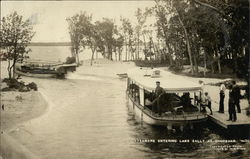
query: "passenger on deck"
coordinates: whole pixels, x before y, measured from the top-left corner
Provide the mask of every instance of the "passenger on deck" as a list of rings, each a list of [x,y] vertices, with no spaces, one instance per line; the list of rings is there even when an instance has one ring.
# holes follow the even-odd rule
[[[164,92],[165,94],[165,90],[161,87],[160,88],[160,83],[158,80],[156,83],[156,87],[155,92],[156,98],[163,94]]]
[[[181,97],[181,102],[183,106],[184,111],[185,110],[189,110],[188,109],[191,105],[191,101],[190,94],[188,91],[187,93],[183,93],[183,95]]]
[[[161,95],[165,93],[165,90],[161,87],[160,86],[160,82],[158,81],[156,82],[155,97],[156,97],[154,101],[153,102],[154,106],[153,104],[153,111],[157,113],[159,113],[160,116],[162,112],[161,110],[161,106],[159,102],[159,99]]]
[[[206,93],[202,93],[201,98],[201,103],[200,103],[202,108],[204,109],[202,111],[206,112],[206,108],[207,106],[210,110],[210,115],[214,114],[213,113],[211,107],[211,98],[208,94],[208,92],[204,92]]]

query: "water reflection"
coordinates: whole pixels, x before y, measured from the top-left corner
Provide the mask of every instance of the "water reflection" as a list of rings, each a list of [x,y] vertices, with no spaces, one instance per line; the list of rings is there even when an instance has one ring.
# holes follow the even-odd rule
[[[217,135],[212,133],[210,129],[206,128],[208,127],[206,123],[196,125],[193,130],[188,129],[184,129],[184,132],[176,131],[177,132],[168,131],[166,127],[158,126],[152,126],[140,121],[140,120],[133,112],[133,110],[129,109],[129,104],[127,101],[128,113],[128,117],[127,121],[133,130],[133,134],[132,135],[135,140],[136,145],[135,149],[141,152],[145,153],[148,158],[188,158],[186,157],[192,158],[209,157],[214,156],[214,152],[210,150],[213,143],[203,143],[202,140],[207,140],[211,139],[213,140],[222,138]],[[193,141],[191,140],[195,140],[195,144]],[[189,142],[186,141],[189,140]]]

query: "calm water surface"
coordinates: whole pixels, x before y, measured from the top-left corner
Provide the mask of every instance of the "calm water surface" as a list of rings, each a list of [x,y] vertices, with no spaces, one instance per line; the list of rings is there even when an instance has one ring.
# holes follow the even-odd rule
[[[215,151],[210,147],[216,143],[206,144],[202,143],[153,143],[137,142],[138,139],[211,139],[220,139],[224,138],[216,134],[205,126],[195,130],[172,134],[167,132],[165,128],[159,127],[153,127],[139,121],[128,108],[125,92],[126,88],[126,81],[117,78],[94,76],[85,76],[81,74],[74,78],[69,76],[67,80],[49,79],[36,79],[40,90],[49,103],[48,111],[42,116],[19,126],[19,128],[11,132],[11,135],[19,141],[32,152],[44,159],[113,159],[143,158],[147,159],[156,158],[176,158],[189,157],[191,158],[212,157],[217,155]],[[35,79],[29,78],[24,79],[32,81]]]

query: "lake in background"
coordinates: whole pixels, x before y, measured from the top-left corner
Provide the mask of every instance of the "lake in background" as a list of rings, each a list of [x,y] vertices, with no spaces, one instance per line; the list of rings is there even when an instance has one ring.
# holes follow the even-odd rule
[[[70,46],[29,46],[29,47],[32,51],[27,55],[31,58],[29,59],[33,59],[37,60],[37,59],[41,60],[54,61],[59,62],[57,61],[65,62],[66,58],[71,56],[71,53]],[[82,60],[90,59],[92,54],[90,49],[86,49],[79,53],[80,62]],[[94,58],[103,58],[101,54],[102,53],[95,53]],[[123,60],[125,60],[125,48],[123,48],[122,59]],[[140,56],[140,58],[144,58],[144,56],[142,53],[138,56]],[[113,52],[113,60],[116,60],[115,55]],[[127,56],[130,57],[130,55]]]

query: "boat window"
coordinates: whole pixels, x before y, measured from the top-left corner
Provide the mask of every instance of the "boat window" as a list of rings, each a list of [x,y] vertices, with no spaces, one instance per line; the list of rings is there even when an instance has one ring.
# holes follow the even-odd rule
[[[139,90],[139,86],[135,84],[132,80],[129,80],[129,81],[128,85],[129,83],[128,89],[129,93],[134,100],[136,102],[140,103],[139,98],[140,100]]]
[[[191,112],[198,111],[198,109],[192,102],[193,99],[188,92],[184,93],[179,93],[179,95],[176,93],[165,93],[160,96],[159,99],[154,96],[152,101],[151,102],[152,97],[150,93],[150,92],[145,91],[145,105],[150,109],[153,111],[153,108],[158,106],[157,105],[157,104],[161,105],[159,106],[161,110],[162,113],[169,112],[176,112],[178,115],[178,112]],[[179,96],[180,95],[182,96]],[[160,101],[157,101],[158,100]]]
[[[154,98],[154,93],[150,92],[146,90],[144,90],[144,95],[145,105],[147,106],[151,105],[155,97]]]
[[[181,99],[188,100],[188,102],[194,105],[197,105],[198,95],[197,97],[198,94],[194,92],[195,93],[186,92],[182,92],[184,93],[180,93],[179,96],[183,98]]]

